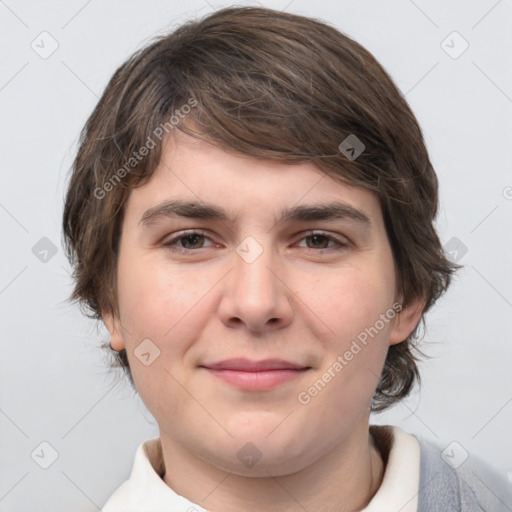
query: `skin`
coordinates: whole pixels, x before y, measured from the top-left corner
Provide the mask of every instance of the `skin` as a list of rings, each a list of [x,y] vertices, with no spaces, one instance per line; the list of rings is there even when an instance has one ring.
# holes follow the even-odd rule
[[[370,400],[376,388],[389,345],[402,342],[416,326],[422,313],[422,300],[413,301],[382,328],[360,352],[305,406],[296,398],[316,382],[351,345],[352,341],[398,301],[393,258],[378,200],[372,192],[337,182],[310,163],[292,165],[232,155],[210,144],[177,132],[166,144],[160,164],[149,182],[131,192],[125,209],[118,261],[118,317],[103,315],[115,350],[126,349],[137,391],[158,423],[166,471],[163,479],[175,492],[212,511],[354,511],[366,506],[379,487],[385,467],[369,433]],[[199,365],[239,357],[255,360],[281,358],[310,368],[292,380],[266,391],[244,391],[214,376]],[[319,205],[340,200],[368,217],[369,223],[348,219],[279,222],[281,210],[299,205]],[[211,203],[226,210],[231,220],[202,219],[160,215],[148,223],[140,222],[145,213],[168,199]],[[161,353],[146,367],[133,352],[144,339],[150,339]],[[250,264],[235,251],[248,235],[255,240],[263,252]],[[262,458],[249,468],[236,454],[248,443],[257,448]],[[189,238],[184,230],[199,230],[206,236]]]

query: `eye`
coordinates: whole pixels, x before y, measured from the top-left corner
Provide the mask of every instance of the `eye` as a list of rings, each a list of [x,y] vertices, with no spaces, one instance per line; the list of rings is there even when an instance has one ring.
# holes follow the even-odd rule
[[[306,235],[302,240],[306,240],[306,247],[309,249],[317,249],[321,250],[326,249],[332,249],[337,250],[345,248],[349,245],[347,241],[322,232],[317,232]]]
[[[195,250],[205,248],[205,241],[210,240],[204,233],[197,231],[191,231],[189,232],[183,232],[177,235],[163,243],[164,246],[172,250],[175,250],[179,252],[183,252]]]
[[[189,253],[203,249],[207,249],[215,245],[205,232],[195,230],[179,233],[162,243],[164,247],[170,250],[181,253]],[[315,252],[343,250],[351,244],[343,237],[334,237],[333,235],[322,232],[312,232],[301,238],[298,247],[304,247]]]

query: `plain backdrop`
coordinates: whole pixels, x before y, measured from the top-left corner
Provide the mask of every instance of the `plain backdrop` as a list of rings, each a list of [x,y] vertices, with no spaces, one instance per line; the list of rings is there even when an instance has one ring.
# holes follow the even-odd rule
[[[144,0],[52,0],[44,1],[4,0],[0,2],[0,248],[0,512],[82,512],[99,510],[111,493],[129,476],[136,447],[144,440],[157,435],[156,423],[121,375],[111,371],[100,345],[107,332],[66,302],[72,288],[69,266],[61,249],[61,217],[64,191],[79,132],[115,69],[138,48],[186,20],[232,4],[208,0]],[[454,449],[459,458],[466,452],[485,459],[504,474],[512,472],[512,270],[512,143],[512,1],[391,0],[387,1],[273,0],[259,5],[324,19],[365,45],[381,62],[405,94],[422,127],[441,184],[441,205],[437,228],[452,257],[464,265],[449,292],[428,316],[423,349],[432,357],[422,365],[423,383],[404,404],[373,418],[373,422],[394,425]]]

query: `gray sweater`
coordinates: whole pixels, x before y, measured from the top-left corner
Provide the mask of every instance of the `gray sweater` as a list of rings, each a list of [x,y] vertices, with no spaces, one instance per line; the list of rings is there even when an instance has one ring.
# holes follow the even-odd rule
[[[420,481],[418,504],[418,512],[512,512],[512,486],[502,477],[479,460],[471,456],[456,469],[452,469],[441,457],[442,448],[423,440],[419,439],[421,450]]]

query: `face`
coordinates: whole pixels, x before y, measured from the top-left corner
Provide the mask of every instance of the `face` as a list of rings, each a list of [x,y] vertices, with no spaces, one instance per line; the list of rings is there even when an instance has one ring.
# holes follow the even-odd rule
[[[132,191],[125,208],[118,262],[118,294],[119,318],[105,317],[115,350],[126,348],[132,374],[140,396],[159,424],[161,439],[222,469],[245,475],[283,475],[306,467],[342,446],[347,446],[368,429],[369,408],[390,344],[403,341],[418,322],[419,313],[409,307],[401,312],[395,296],[396,281],[393,259],[378,200],[371,192],[337,182],[310,163],[292,165],[235,156],[205,142],[180,134],[167,142],[160,165],[148,183]],[[261,460],[253,468],[246,456]]]

